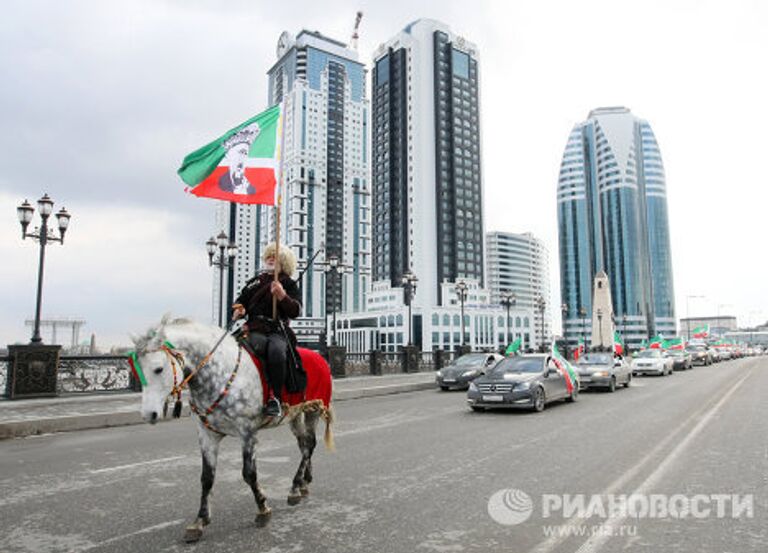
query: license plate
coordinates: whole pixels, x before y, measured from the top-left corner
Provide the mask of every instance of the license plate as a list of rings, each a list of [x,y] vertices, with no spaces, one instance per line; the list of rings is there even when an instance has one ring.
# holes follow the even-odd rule
[[[455,383],[456,381],[456,379],[450,378],[445,378],[444,377],[443,382],[448,383]]]
[[[490,402],[502,402],[504,398],[500,395],[483,395],[482,397],[483,401]]]

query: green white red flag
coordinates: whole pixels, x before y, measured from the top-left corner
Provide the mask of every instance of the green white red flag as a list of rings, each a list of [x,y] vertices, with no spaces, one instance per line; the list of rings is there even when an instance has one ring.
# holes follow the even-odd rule
[[[567,391],[570,395],[574,388],[578,389],[579,385],[579,379],[578,374],[573,367],[560,353],[556,345],[553,340],[551,348],[551,356],[553,361],[565,379]]]
[[[585,343],[583,338],[580,338],[578,344],[577,348],[574,353],[574,358],[577,362],[584,353],[585,351]]]
[[[710,327],[708,323],[707,325],[696,327],[693,331],[693,337],[699,339],[704,339],[709,337],[710,333]]]
[[[522,337],[519,337],[513,341],[507,348],[505,352],[505,356],[509,356],[518,353],[521,348],[522,344]]]
[[[674,338],[667,340],[663,341],[663,349],[680,350],[684,349],[685,345],[683,339],[680,337]]]
[[[614,353],[619,355],[623,355],[624,351],[624,343],[618,331],[614,331]]]
[[[277,205],[279,191],[280,167],[280,147],[282,128],[282,107],[278,104],[244,122],[213,141],[186,156],[177,172],[187,186],[186,190],[194,195],[237,203],[250,204]]]
[[[661,335],[657,335],[650,339],[650,341],[649,348],[654,349],[661,349],[663,345],[664,341],[664,339]]]

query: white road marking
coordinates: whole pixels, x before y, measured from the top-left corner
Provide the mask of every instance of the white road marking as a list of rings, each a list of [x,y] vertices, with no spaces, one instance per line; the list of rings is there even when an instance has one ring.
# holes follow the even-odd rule
[[[162,523],[133,532],[114,537],[104,541],[90,545],[84,548],[76,549],[77,553],[111,544],[121,540],[139,535],[146,534],[169,527],[178,525],[184,522],[184,518]]]
[[[90,474],[95,474],[111,472],[132,468],[139,466],[155,464],[168,462],[178,460],[185,459],[187,456],[175,456],[171,457],[163,458],[149,461],[135,463],[99,469],[89,471]]]
[[[703,410],[700,409],[689,416],[631,468],[626,471],[618,478],[606,487],[603,491],[596,495],[606,496],[617,492],[638,475],[646,464],[661,451],[688,426],[694,420],[702,415]],[[559,535],[554,535],[537,546],[532,551],[532,553],[548,553],[554,550],[571,535],[569,532],[564,531]],[[566,521],[562,526],[573,528],[580,526],[584,523],[584,519],[574,516]],[[740,385],[742,381],[751,374],[751,372],[738,382],[736,386]]]
[[[657,467],[630,495],[639,495],[646,494],[657,483],[672,464],[711,420],[716,413],[752,373],[751,370],[735,384],[701,419],[696,425],[674,449],[659,463]],[[608,534],[596,533],[580,546],[576,553],[593,553],[600,550],[610,536]],[[628,516],[611,516],[600,526],[608,532],[612,531],[626,520]]]

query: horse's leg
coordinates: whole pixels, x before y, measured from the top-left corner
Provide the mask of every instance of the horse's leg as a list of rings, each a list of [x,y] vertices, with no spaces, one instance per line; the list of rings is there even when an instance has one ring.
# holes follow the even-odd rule
[[[208,500],[214,481],[216,469],[219,445],[223,436],[208,430],[201,425],[198,429],[198,435],[202,458],[201,487],[201,502],[197,517],[194,523],[190,525],[186,528],[184,538],[186,542],[197,542],[202,536],[203,528],[210,523],[210,510]]]
[[[252,490],[258,507],[258,511],[255,521],[258,526],[263,526],[269,521],[271,514],[271,510],[267,504],[266,497],[263,493],[258,483],[257,476],[256,463],[254,453],[254,448],[256,441],[255,431],[254,433],[243,436],[242,441],[243,466],[242,473],[244,480],[248,483]]]
[[[306,490],[306,483],[304,479],[307,465],[311,457],[311,452],[314,447],[314,434],[308,432],[306,417],[304,413],[299,413],[291,422],[291,430],[297,439],[298,445],[302,455],[302,459],[293,480],[291,489],[287,499],[289,505],[294,505],[298,504],[304,494],[302,493],[302,489]]]
[[[317,443],[316,434],[316,429],[320,416],[320,412],[309,412],[305,414],[305,423],[309,454],[305,467],[304,476],[303,474],[304,485],[299,490],[302,495],[305,496],[309,494],[309,485],[312,481],[312,457]]]

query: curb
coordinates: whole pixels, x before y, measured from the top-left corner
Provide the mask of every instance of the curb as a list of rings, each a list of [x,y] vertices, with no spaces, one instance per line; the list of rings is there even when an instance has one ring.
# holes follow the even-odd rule
[[[70,415],[4,423],[0,423],[0,440],[61,432],[66,432],[145,424],[138,410],[127,410],[125,411],[74,415]],[[434,381],[373,386],[363,388],[334,391],[332,401],[337,402],[427,390],[435,388]],[[182,413],[182,418],[189,416],[189,405],[185,404]]]

